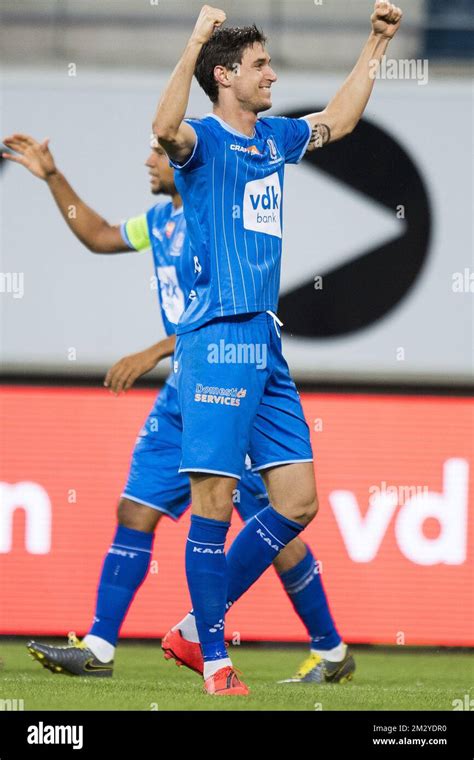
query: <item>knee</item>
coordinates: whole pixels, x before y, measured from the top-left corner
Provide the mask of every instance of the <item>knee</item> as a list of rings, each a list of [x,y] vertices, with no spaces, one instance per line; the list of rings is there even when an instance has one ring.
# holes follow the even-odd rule
[[[292,511],[292,519],[306,526],[315,518],[319,508],[318,496],[314,493],[306,498],[299,501],[294,507]]]
[[[226,521],[230,519],[232,513],[233,505],[232,497],[235,484],[234,480],[229,478],[207,477],[200,474],[191,476],[192,504],[192,510],[194,514],[211,519]]]
[[[133,527],[134,519],[133,514],[134,510],[133,507],[133,503],[130,503],[128,499],[121,498],[118,504],[117,511],[117,516],[118,524],[124,527],[128,527],[129,528]]]
[[[119,525],[127,528],[144,532],[153,532],[160,517],[160,513],[153,509],[137,503],[127,498],[121,498],[118,505],[117,512],[117,517]]]

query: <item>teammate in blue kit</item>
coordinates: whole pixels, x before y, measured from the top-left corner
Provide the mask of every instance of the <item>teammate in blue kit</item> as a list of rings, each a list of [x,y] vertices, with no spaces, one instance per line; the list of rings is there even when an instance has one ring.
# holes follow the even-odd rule
[[[199,264],[188,302],[178,325],[174,367],[183,424],[181,472],[190,473],[193,512],[186,550],[186,571],[204,663],[204,688],[209,694],[244,695],[249,691],[234,670],[224,644],[225,610],[254,582],[282,550],[296,538],[317,513],[317,498],[309,434],[299,397],[282,354],[277,309],[280,274],[284,163],[298,163],[306,151],[319,148],[350,133],[361,117],[373,87],[373,59],[380,60],[401,21],[401,10],[390,3],[377,2],[371,20],[373,29],[351,74],[324,111],[298,119],[257,116],[272,107],[271,88],[276,81],[264,35],[255,27],[223,28],[226,16],[222,10],[204,5],[185,49],[160,100],[153,128],[176,170],[175,183],[183,199],[189,238],[189,257]],[[255,471],[262,473],[270,501],[240,532],[226,557],[224,548],[232,506],[232,494],[248,451]],[[193,75],[211,100],[214,111],[201,119],[185,119]],[[240,573],[229,575],[230,565],[240,564]],[[257,352],[265,361],[256,362]]]
[[[45,667],[55,673],[95,677],[112,676],[114,652],[121,626],[136,592],[146,576],[150,561],[154,532],[161,517],[167,515],[176,521],[190,504],[190,484],[187,474],[178,472],[181,455],[182,426],[174,376],[172,372],[158,396],[135,445],[128,480],[118,506],[118,524],[112,544],[105,558],[98,589],[95,617],[91,629],[81,643],[74,637],[68,646],[56,646],[31,641],[28,645],[29,652]],[[170,195],[171,202],[155,204],[147,213],[130,219],[122,225],[111,225],[83,203],[57,168],[46,140],[42,145],[27,135],[14,135],[4,143],[16,153],[4,155],[46,181],[67,223],[76,236],[92,251],[103,253],[139,251],[152,247],[162,320],[168,337],[146,350],[120,360],[107,374],[105,384],[116,393],[129,389],[138,377],[149,371],[161,360],[173,354],[176,327],[199,266],[187,253],[187,235],[181,200],[174,183],[174,173],[163,150],[153,137],[151,153],[146,164],[150,170],[152,192]],[[355,666],[352,658],[336,629],[330,613],[316,562],[311,551],[297,538],[275,558],[274,565],[291,600],[311,639],[311,652],[292,681],[305,682],[341,681],[351,677]],[[193,616],[191,612],[162,642],[166,658],[173,657],[202,674],[203,665]],[[240,486],[235,495],[235,505],[242,519],[247,520],[269,503],[261,477],[249,471],[247,462]],[[230,576],[241,571],[235,554],[236,565],[229,564]],[[72,218],[68,211],[74,205],[78,213]],[[234,403],[238,400],[230,395],[225,397]]]

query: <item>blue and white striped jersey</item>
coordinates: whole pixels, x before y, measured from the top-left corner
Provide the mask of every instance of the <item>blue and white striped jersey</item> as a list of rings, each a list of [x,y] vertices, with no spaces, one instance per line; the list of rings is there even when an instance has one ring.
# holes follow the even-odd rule
[[[178,322],[185,307],[196,274],[193,262],[187,254],[187,236],[186,223],[182,208],[174,209],[172,202],[157,203],[145,214],[128,219],[121,227],[121,233],[124,240],[130,248],[139,251],[151,248],[153,255],[159,303],[166,334],[171,335],[175,333]]]
[[[185,119],[196,133],[196,142],[192,155],[182,164],[170,162],[175,168],[175,183],[183,201],[189,239],[188,254],[194,265],[196,275],[187,304],[178,325],[177,333],[188,332],[216,317],[271,310],[276,312],[280,281],[282,230],[282,198],[285,163],[298,163],[306,150],[311,133],[309,122],[304,119],[293,119],[282,117],[266,117],[257,120],[254,135],[250,138],[235,130],[213,113],[201,119]]]

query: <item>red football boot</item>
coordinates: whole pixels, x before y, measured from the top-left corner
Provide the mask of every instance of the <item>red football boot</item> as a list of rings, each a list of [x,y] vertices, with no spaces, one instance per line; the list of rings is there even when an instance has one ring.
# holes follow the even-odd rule
[[[200,644],[191,642],[185,639],[179,629],[172,629],[162,638],[161,646],[164,652],[165,659],[174,659],[178,666],[185,666],[203,676],[203,659]]]
[[[204,682],[204,691],[209,694],[220,696],[231,695],[249,695],[249,688],[240,680],[234,668],[226,665],[215,673]]]

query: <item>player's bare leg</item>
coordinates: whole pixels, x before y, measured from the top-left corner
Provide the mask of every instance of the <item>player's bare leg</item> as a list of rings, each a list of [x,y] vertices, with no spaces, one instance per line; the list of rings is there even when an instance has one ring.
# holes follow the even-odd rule
[[[304,557],[306,553],[306,546],[300,538],[295,538],[278,554],[273,563],[276,571],[280,575],[290,570],[298,564]]]
[[[192,500],[192,513],[194,514],[212,519],[226,521],[230,519],[233,510],[232,495],[237,482],[236,478],[218,476],[198,473],[190,473]]]
[[[306,526],[316,516],[318,509],[318,503],[313,462],[300,462],[262,470],[261,474],[266,486],[270,502],[277,511],[289,519]]]
[[[162,518],[163,514],[155,509],[139,503],[127,498],[122,497],[119,502],[117,513],[118,521],[119,525],[132,529],[150,533],[154,532],[160,519]]]

